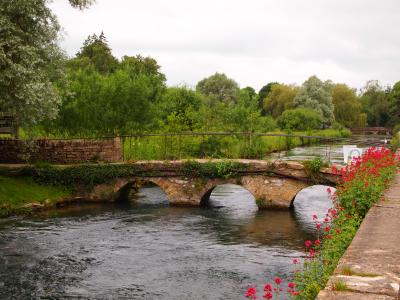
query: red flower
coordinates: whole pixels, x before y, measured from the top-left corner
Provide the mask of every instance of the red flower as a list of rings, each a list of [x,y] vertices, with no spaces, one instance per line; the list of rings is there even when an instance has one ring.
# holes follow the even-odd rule
[[[275,283],[279,285],[280,283],[281,285],[282,279],[278,278],[275,278]]]
[[[247,291],[245,296],[246,298],[250,298],[250,297],[254,299],[256,299],[256,289],[253,287],[249,287]]]
[[[305,245],[307,248],[311,247],[312,243],[310,240],[306,240],[308,241],[305,241]]]
[[[264,294],[263,298],[268,299],[272,299],[273,298],[273,294],[270,292],[268,292]]]
[[[322,242],[318,239],[314,241],[314,245],[316,246],[319,246],[321,243]]]
[[[330,226],[326,226],[325,228],[325,232],[326,232],[330,231],[331,227]]]
[[[332,235],[330,234],[329,234],[325,237],[330,240],[332,239]]]
[[[311,217],[313,217],[313,220],[317,220],[318,218],[319,217],[315,214]]]
[[[310,249],[309,253],[309,257],[313,258],[315,255],[315,251],[312,249]]]
[[[289,282],[288,285],[289,288],[294,289],[295,287],[295,283],[293,282]]]
[[[331,190],[329,186],[326,191],[330,194],[331,194]]]
[[[264,288],[264,291],[272,291],[272,286],[268,283],[267,283]]]
[[[301,262],[297,259],[293,259],[292,263],[293,261],[293,264],[298,264]]]

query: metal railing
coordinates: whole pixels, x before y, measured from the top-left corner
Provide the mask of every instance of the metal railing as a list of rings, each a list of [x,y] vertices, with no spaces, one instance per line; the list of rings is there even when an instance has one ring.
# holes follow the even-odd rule
[[[276,133],[222,132],[188,132],[183,133],[156,133],[129,135],[120,135],[122,144],[122,154],[124,161],[147,160],[168,160],[194,158],[235,158],[262,159],[274,152],[291,149],[295,147],[317,144],[322,144],[326,145],[326,156],[329,157],[330,147],[334,142],[342,141],[343,143],[349,139],[342,138]]]

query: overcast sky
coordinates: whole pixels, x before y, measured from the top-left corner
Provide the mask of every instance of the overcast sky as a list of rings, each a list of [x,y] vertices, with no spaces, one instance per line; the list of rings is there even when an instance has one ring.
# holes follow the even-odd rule
[[[352,87],[361,88],[367,80],[377,79],[383,84],[392,84],[400,80],[400,0],[200,0],[99,0],[89,9],[81,12],[70,7],[67,0],[55,0],[51,6],[57,15],[64,30],[64,39],[61,44],[71,57],[77,52],[88,35],[104,31],[115,56],[140,54],[153,57],[158,61],[167,77],[169,85],[185,84],[193,86],[201,79],[217,72],[223,72],[238,82],[241,87],[252,86],[257,89],[272,81],[301,84],[305,79],[314,74],[325,80],[348,83]]]

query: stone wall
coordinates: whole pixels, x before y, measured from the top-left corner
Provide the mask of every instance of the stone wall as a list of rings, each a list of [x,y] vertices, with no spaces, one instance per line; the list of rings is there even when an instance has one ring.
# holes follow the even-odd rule
[[[89,139],[73,139],[69,140],[55,139],[39,139],[28,142],[22,140],[8,139],[0,139],[0,163],[24,163],[26,158],[30,154],[30,162],[41,161],[60,164],[82,163],[99,161],[108,162],[117,162],[122,160],[121,141],[120,137],[113,139],[105,139],[101,140]]]

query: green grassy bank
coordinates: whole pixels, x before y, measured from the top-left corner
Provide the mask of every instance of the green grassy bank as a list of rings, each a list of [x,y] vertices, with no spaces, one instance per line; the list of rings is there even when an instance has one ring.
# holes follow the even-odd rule
[[[52,206],[59,200],[71,196],[71,192],[66,189],[60,187],[47,185],[42,185],[35,182],[32,178],[26,177],[12,177],[0,176],[0,217],[4,217],[12,214],[21,213],[27,213],[33,208],[28,205],[32,203],[48,206]]]

